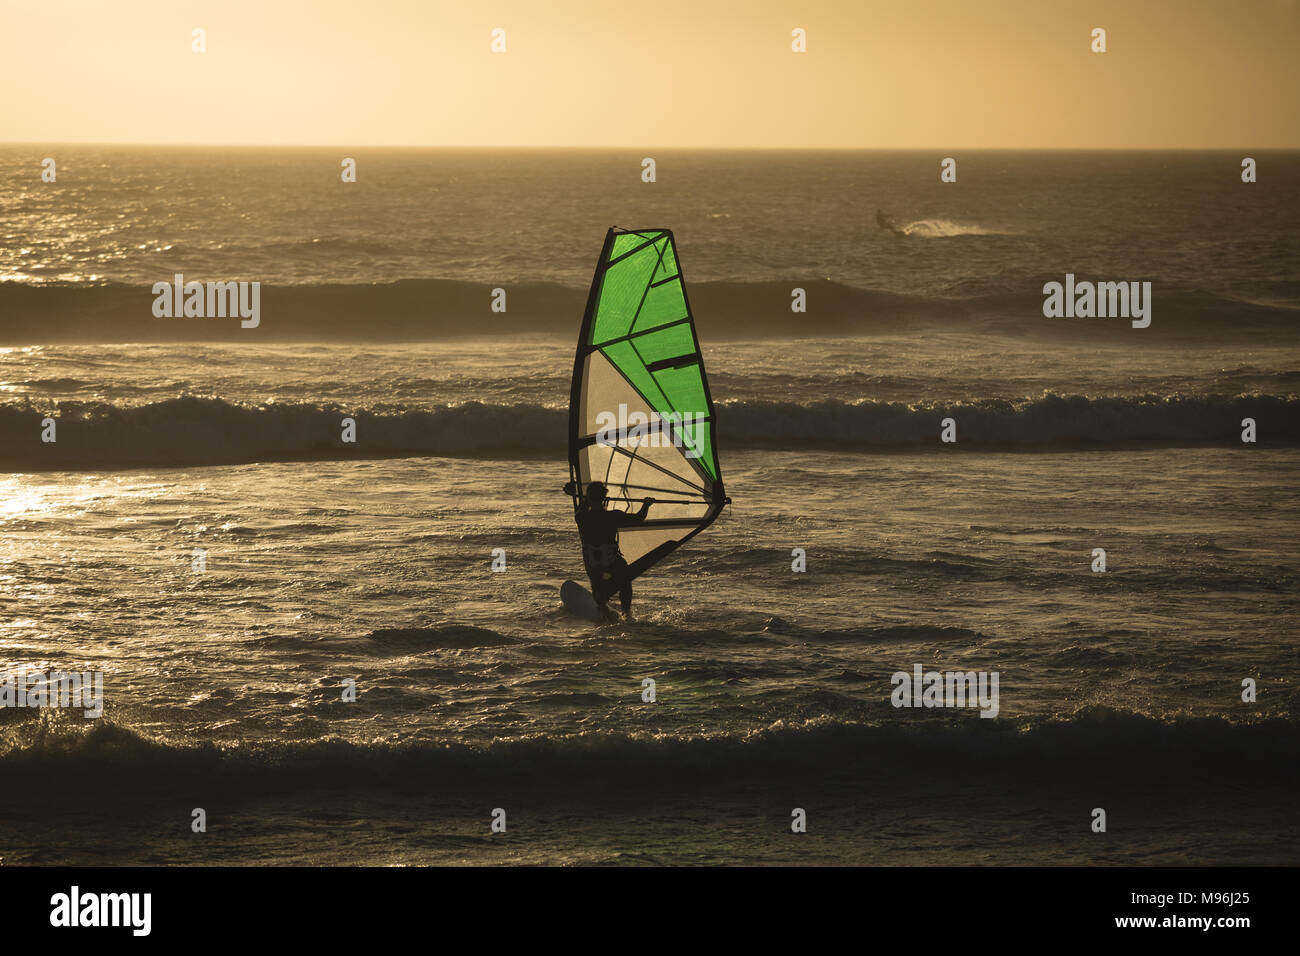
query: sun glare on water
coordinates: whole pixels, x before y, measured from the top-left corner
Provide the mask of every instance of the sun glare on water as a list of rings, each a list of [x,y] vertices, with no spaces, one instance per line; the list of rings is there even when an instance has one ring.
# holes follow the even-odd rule
[[[24,485],[21,479],[0,479],[0,521],[6,521],[50,511],[54,506],[42,489]]]

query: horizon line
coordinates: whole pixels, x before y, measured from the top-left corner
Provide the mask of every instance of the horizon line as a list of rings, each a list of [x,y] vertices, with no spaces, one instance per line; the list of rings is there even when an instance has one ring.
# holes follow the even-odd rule
[[[1141,152],[1233,152],[1245,149],[1257,152],[1274,151],[1300,151],[1300,144],[1281,146],[1149,146],[1127,147],[1100,146],[1080,147],[1045,146],[772,146],[738,145],[734,146],[692,145],[635,146],[621,145],[457,144],[414,144],[386,143],[370,145],[327,143],[281,143],[259,142],[228,143],[45,140],[2,140],[0,147],[21,146],[121,146],[179,148],[226,148],[235,149],[258,148],[289,149],[410,149],[594,151],[642,151],[650,149],[671,150],[771,152],[1092,152],[1136,153]]]

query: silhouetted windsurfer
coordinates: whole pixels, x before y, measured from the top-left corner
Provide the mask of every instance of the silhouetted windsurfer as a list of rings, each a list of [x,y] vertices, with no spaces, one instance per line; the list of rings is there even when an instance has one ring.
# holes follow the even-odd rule
[[[906,235],[903,229],[890,217],[886,215],[883,211],[878,209],[876,216],[876,220],[879,227],[887,230],[897,236],[902,236]]]
[[[644,523],[653,498],[643,498],[641,509],[635,513],[607,509],[607,488],[603,482],[594,481],[588,484],[585,497],[579,506],[575,515],[583,545],[584,562],[592,585],[592,595],[598,607],[605,612],[608,599],[617,591],[619,595],[624,615],[630,615],[632,591],[629,567],[618,547],[618,532],[620,528]],[[575,493],[574,483],[570,482],[563,489],[571,495]]]

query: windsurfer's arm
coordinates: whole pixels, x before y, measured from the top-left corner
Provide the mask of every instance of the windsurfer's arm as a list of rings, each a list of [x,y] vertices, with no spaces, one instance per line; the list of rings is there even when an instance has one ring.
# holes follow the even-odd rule
[[[650,498],[645,498],[640,510],[636,512],[628,512],[617,510],[606,512],[615,527],[620,528],[643,523],[646,519],[649,508],[654,500]]]
[[[579,499],[577,495],[577,486],[572,480],[564,485],[563,492],[575,498],[578,507],[575,510],[575,519],[579,525],[580,537],[583,529],[583,522],[582,518],[586,508],[585,502]]]

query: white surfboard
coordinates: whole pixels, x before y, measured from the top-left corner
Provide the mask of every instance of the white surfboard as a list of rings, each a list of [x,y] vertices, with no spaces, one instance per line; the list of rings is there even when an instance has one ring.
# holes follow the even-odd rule
[[[576,616],[595,623],[601,623],[606,619],[591,595],[586,589],[576,582],[570,580],[565,582],[560,589],[560,597],[567,611]]]

